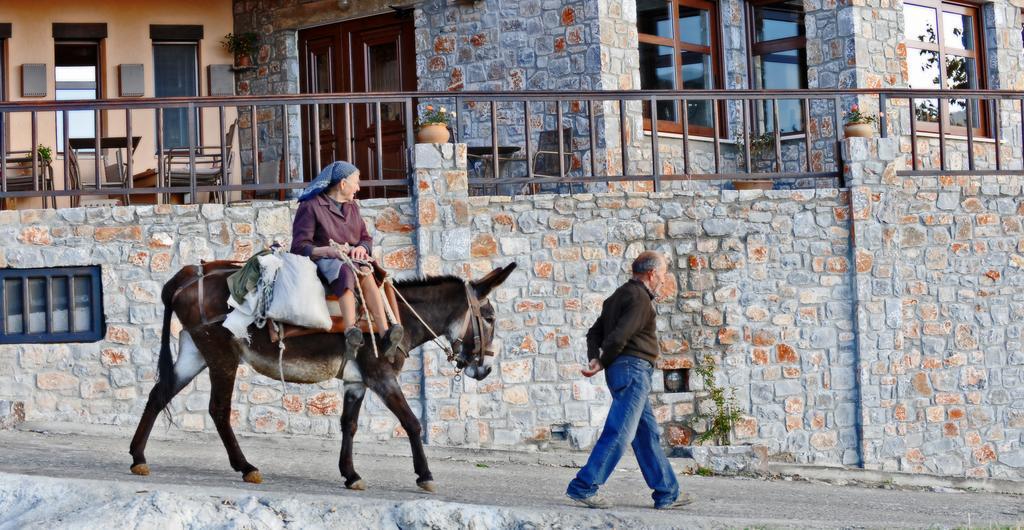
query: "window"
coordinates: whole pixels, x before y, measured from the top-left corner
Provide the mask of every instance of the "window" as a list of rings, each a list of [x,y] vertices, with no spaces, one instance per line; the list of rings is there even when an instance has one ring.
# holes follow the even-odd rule
[[[751,77],[755,89],[801,89],[807,87],[806,39],[805,34],[803,1],[799,0],[755,0],[749,4],[748,16],[751,21]],[[802,132],[804,127],[802,104],[799,100],[778,100],[779,134]],[[755,102],[755,121],[762,132],[775,132],[775,123],[771,100]]]
[[[3,324],[0,328],[0,343],[28,343],[89,342],[99,340],[104,336],[100,267],[82,267],[38,269],[0,269],[0,296]]]
[[[718,17],[716,3],[700,0],[637,0],[641,89],[712,89],[720,87]],[[686,116],[691,134],[713,135],[715,105],[709,101],[687,101]],[[683,120],[680,114],[680,102],[660,101],[655,110],[660,131],[681,132]],[[645,127],[650,127],[651,109],[644,108]]]
[[[198,46],[196,42],[153,42],[154,60],[155,97],[194,97],[199,95],[198,66]],[[165,149],[189,147],[187,108],[167,108],[163,115],[163,144]],[[195,134],[195,143],[199,145],[199,116],[197,108],[194,120]]]
[[[980,49],[980,11],[972,6],[928,0],[915,0],[904,4],[905,40],[910,88],[955,89],[974,89],[983,88],[982,66],[978,60]],[[966,134],[967,120],[967,99],[942,99],[914,100],[914,111],[921,130],[937,131],[940,121],[947,132]],[[981,135],[985,122],[984,110],[975,99],[971,104],[971,128]]]
[[[100,98],[99,83],[99,42],[79,42],[57,41],[55,48],[55,99],[60,100],[91,100]],[[68,116],[69,124],[68,128],[70,138],[95,138],[96,116],[95,111],[69,111]],[[64,136],[63,113],[57,112],[57,144],[59,153],[64,151]]]

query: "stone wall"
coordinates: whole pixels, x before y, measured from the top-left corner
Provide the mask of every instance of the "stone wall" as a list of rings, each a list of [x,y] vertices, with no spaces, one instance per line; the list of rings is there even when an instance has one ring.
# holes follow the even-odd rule
[[[220,205],[134,207],[12,211],[0,212],[0,239],[4,246],[3,267],[24,268],[98,265],[102,268],[103,306],[107,331],[105,339],[95,343],[16,345],[0,345],[0,396],[23,400],[27,418],[127,425],[136,424],[154,380],[161,319],[160,288],[180,267],[208,259],[244,259],[275,241],[290,242],[294,203],[269,203],[227,208]],[[234,396],[232,422],[240,431],[328,435],[338,433],[341,398],[339,381],[314,385],[289,385],[283,397],[280,383],[255,374],[248,366],[239,367]],[[416,273],[415,252],[411,250],[411,204],[407,199],[388,202],[364,201],[361,208],[377,244],[374,253],[400,276]],[[214,431],[208,413],[209,379],[200,375],[172,402],[171,411],[182,429]],[[382,420],[385,407],[373,397],[363,429],[390,437],[397,422]],[[408,384],[410,398],[418,399],[418,379],[410,373]],[[412,358],[409,369],[417,367],[418,359]]]
[[[862,401],[863,448],[865,465],[871,468],[975,477],[1021,478],[1024,461],[1024,390],[1024,348],[1021,337],[1024,329],[1024,202],[1021,197],[1024,180],[1016,176],[982,177],[899,177],[896,172],[907,167],[907,157],[897,151],[895,139],[854,140],[847,144],[853,200],[859,366]]]
[[[683,191],[530,196],[517,199],[467,196],[464,147],[418,145],[413,199],[364,201],[363,208],[377,243],[374,253],[399,275],[453,273],[472,278],[514,260],[520,267],[493,295],[499,317],[497,370],[484,382],[457,377],[436,347],[414,352],[401,376],[404,390],[423,420],[428,443],[518,449],[591,446],[607,414],[610,398],[601,378],[587,380],[578,373],[585,358],[584,335],[605,297],[626,278],[630,259],[646,248],[669,255],[671,279],[659,294],[657,308],[664,369],[692,369],[696,357],[713,356],[719,384],[733,388],[743,414],[732,440],[761,446],[771,458],[804,463],[846,465],[951,475],[1022,478],[1022,332],[1024,321],[1021,180],[1011,177],[897,180],[894,169],[902,161],[895,140],[846,142],[853,190]],[[288,241],[293,204],[261,203],[249,207],[150,207],[0,213],[4,266],[25,267],[98,264],[102,267],[107,338],[92,344],[0,346],[0,400],[23,402],[26,419],[134,425],[152,382],[158,341],[159,287],[178,267],[205,258],[244,257],[274,240]],[[339,383],[280,386],[242,366],[236,386],[233,423],[242,432],[337,436],[341,402]],[[690,376],[690,392],[666,393],[661,371],[656,371],[652,400],[667,446],[686,446],[705,426],[693,414],[708,407],[699,378]],[[201,375],[171,405],[181,429],[213,431],[206,413],[209,384]],[[360,419],[360,432],[369,439],[405,436],[377,398],[370,398]]]

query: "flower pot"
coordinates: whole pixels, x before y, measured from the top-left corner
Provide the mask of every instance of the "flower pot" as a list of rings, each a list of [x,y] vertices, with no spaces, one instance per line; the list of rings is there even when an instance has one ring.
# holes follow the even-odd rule
[[[434,144],[447,143],[450,137],[450,134],[445,124],[429,124],[421,127],[416,137],[418,143],[427,143]]]
[[[772,180],[763,180],[760,179],[756,180],[734,180],[733,185],[736,190],[751,190],[756,189],[765,190],[769,190],[773,189],[773,184]]]
[[[858,123],[856,124],[848,124],[844,126],[844,131],[845,137],[861,137],[868,138],[872,137],[874,133],[873,128],[870,123]]]
[[[240,54],[235,56],[235,68],[248,68],[252,67],[251,55],[246,54]]]

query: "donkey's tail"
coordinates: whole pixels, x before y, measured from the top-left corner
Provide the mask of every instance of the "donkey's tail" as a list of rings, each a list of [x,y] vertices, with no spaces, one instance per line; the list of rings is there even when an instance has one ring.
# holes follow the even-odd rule
[[[174,295],[177,290],[177,282],[173,279],[164,286],[161,297],[164,304],[164,316],[161,337],[161,343],[157,366],[157,379],[156,388],[162,402],[169,402],[173,396],[176,379],[170,345],[171,321],[173,314],[173,301]]]

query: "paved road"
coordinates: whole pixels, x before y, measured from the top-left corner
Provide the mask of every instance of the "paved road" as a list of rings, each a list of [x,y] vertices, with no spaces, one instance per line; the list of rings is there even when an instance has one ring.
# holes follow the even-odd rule
[[[564,520],[577,516],[587,526],[628,527],[744,527],[749,526],[835,528],[887,527],[951,527],[1003,525],[1024,526],[1024,499],[1019,496],[948,491],[943,492],[839,486],[817,482],[718,477],[680,476],[681,486],[698,500],[688,509],[666,513],[650,509],[649,493],[631,455],[627,457],[604,490],[617,507],[604,519],[594,519],[595,511],[574,507],[563,495],[565,486],[575,473],[572,464],[580,455],[528,455],[439,448],[429,448],[431,467],[440,490],[431,497],[416,488],[406,445],[356,440],[356,466],[371,488],[363,493],[343,489],[337,467],[339,441],[302,438],[243,437],[241,444],[249,460],[261,469],[266,481],[260,485],[245,484],[230,468],[219,440],[207,435],[184,435],[174,431],[154,433],[147,455],[153,474],[147,478],[130,475],[127,448],[131,433],[123,429],[70,426],[34,426],[0,433],[0,473],[108,481],[142,489],[224,494],[228,492],[283,499],[295,494],[316,496],[341,506],[349,499],[361,505],[376,500],[388,504],[424,499],[508,508],[533,513],[556,513]]]

